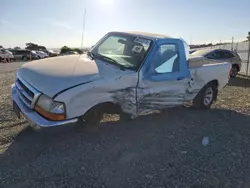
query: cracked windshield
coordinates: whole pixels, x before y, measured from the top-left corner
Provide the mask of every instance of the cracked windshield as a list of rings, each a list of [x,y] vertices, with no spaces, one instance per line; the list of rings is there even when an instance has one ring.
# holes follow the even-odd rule
[[[77,187],[128,188],[185,188],[250,188],[250,127],[250,26],[250,0],[229,1],[221,0],[202,1],[198,0],[57,0],[50,1],[26,0],[0,0],[0,183],[1,188]]]

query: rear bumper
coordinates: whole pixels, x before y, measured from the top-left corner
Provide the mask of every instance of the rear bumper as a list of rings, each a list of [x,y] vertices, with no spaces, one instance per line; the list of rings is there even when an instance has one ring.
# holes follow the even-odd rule
[[[33,110],[28,107],[22,102],[18,96],[16,89],[16,86],[13,84],[11,88],[11,97],[13,101],[17,104],[21,111],[22,116],[28,121],[30,126],[35,129],[37,130],[50,127],[54,127],[64,125],[71,125],[75,124],[78,120],[77,118],[73,119],[66,120],[62,121],[50,121],[44,118],[37,113]]]

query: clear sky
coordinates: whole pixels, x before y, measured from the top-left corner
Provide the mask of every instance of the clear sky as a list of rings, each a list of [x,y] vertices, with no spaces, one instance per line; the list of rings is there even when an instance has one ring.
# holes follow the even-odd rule
[[[81,44],[81,36],[84,10],[86,6],[86,18],[84,46],[89,46],[93,44],[105,34],[111,30],[155,32],[184,38],[187,42],[192,44],[225,41],[229,41],[234,36],[236,41],[245,40],[247,34],[250,29],[250,0],[152,0],[41,0],[0,0],[0,45],[7,47],[13,47],[17,46],[24,47],[26,42],[31,42],[43,45],[49,48],[54,47],[61,47],[65,45],[78,48]]]

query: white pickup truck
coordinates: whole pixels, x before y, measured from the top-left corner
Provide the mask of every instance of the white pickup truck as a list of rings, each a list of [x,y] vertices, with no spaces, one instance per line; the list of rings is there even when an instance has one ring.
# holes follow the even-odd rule
[[[80,121],[90,124],[98,124],[104,113],[119,113],[121,118],[130,119],[151,111],[164,109],[170,107],[183,105],[185,101],[193,101],[193,106],[205,109],[210,107],[216,99],[218,91],[228,83],[231,64],[227,63],[217,63],[209,64],[195,63],[195,59],[188,59],[189,47],[184,40],[156,34],[133,32],[108,32],[86,55],[73,55],[56,57],[30,62],[23,65],[17,72],[17,77],[11,89],[14,110],[20,118],[20,112],[30,123],[34,128],[51,127],[60,125],[73,124]]]

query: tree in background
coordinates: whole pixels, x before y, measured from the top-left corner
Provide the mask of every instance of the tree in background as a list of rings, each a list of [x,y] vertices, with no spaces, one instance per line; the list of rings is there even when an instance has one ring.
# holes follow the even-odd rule
[[[72,48],[65,46],[64,45],[61,49],[60,53],[62,54],[72,51],[76,52],[80,54],[84,53],[82,52],[84,51],[79,48]]]
[[[0,48],[3,48],[2,44],[1,46],[0,44]]]
[[[38,50],[42,51],[47,52],[47,50],[45,46],[40,46],[36,44],[32,43],[26,43],[25,46],[26,44],[26,48],[24,49],[33,50]]]
[[[66,46],[65,46],[63,46],[60,51],[61,54],[67,53],[68,52],[72,50],[68,47]]]
[[[17,46],[13,48],[15,49],[13,50],[21,50],[21,48]]]
[[[79,53],[80,54],[84,53],[82,52],[84,51],[78,48],[74,48],[73,51],[75,51]]]

